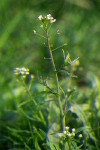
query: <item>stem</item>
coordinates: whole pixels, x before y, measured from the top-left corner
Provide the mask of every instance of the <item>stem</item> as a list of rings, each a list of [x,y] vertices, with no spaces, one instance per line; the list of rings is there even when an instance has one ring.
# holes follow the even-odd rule
[[[64,129],[65,123],[65,119],[63,110],[60,96],[60,88],[58,76],[55,63],[54,60],[53,54],[52,51],[50,44],[48,32],[47,28],[46,31],[47,44],[50,55],[53,68],[53,69],[55,73],[56,86],[57,90],[58,101],[58,105],[60,112],[60,130],[63,131]]]
[[[22,81],[23,85],[25,88],[25,90],[28,95],[30,99],[30,100],[24,102],[19,105],[19,107],[20,107],[32,101],[34,103],[35,107],[38,107],[38,104],[35,100],[27,87],[27,86],[24,81],[23,79]],[[38,113],[39,113],[39,115],[44,122],[45,124],[45,120],[43,115],[41,111],[40,109]]]

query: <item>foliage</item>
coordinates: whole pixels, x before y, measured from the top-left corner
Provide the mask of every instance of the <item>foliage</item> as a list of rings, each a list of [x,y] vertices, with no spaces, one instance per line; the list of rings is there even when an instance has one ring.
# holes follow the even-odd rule
[[[85,149],[90,150],[100,149],[100,105],[100,92],[99,63],[100,57],[98,49],[99,49],[99,28],[100,24],[99,17],[100,2],[96,0],[89,0],[77,1],[67,0],[61,1],[49,0],[48,2],[44,0],[38,1],[25,1],[0,0],[0,23],[1,21],[0,29],[1,33],[0,38],[0,57],[1,61],[0,66],[1,70],[0,77],[1,78],[0,83],[0,99],[0,149],[24,149],[28,150],[43,149],[74,149]],[[41,31],[40,24],[36,19],[41,13],[45,15],[48,12],[52,13],[57,20],[53,26],[49,29],[50,46],[54,49],[53,53],[56,69],[54,71],[51,62],[50,64],[50,59],[46,59],[50,56],[45,45],[45,38],[37,36]],[[55,74],[57,73],[59,81],[59,94],[57,95],[55,80]],[[60,95],[62,108],[64,112],[65,121],[62,116],[60,105],[58,105],[57,98],[60,93]],[[13,69],[16,67],[20,69],[14,70],[14,72],[17,76],[17,81],[13,74]],[[65,126],[70,128],[66,136]],[[75,136],[70,136],[73,132],[72,131],[75,127]],[[33,28],[33,24],[36,32],[32,32]],[[30,67],[30,72],[26,69]],[[81,139],[78,135],[82,135]],[[65,43],[65,42],[67,42],[67,47]],[[25,68],[21,67],[25,65]],[[42,36],[44,36],[42,31]]]

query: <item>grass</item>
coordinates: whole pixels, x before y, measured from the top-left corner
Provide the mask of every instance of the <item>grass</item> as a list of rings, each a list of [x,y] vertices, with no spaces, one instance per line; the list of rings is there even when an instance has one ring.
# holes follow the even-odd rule
[[[70,3],[67,14],[65,13],[61,16],[56,13],[53,14],[57,17],[57,22],[49,29],[49,38],[44,34],[45,38],[41,39],[41,37],[33,34],[32,30],[35,30],[41,34],[45,33],[41,31],[40,24],[35,18],[40,14],[35,10],[33,11],[37,14],[33,14],[30,5],[27,7],[23,5],[23,9],[19,9],[21,7],[17,2],[16,9],[13,9],[13,16],[10,12],[9,6],[12,3],[15,8],[15,4],[10,1],[9,5],[8,4],[5,0],[5,4],[2,0],[2,6],[0,10],[6,19],[0,16],[2,23],[0,28],[1,32],[0,41],[0,52],[1,64],[0,83],[1,87],[0,93],[1,97],[0,106],[0,149],[24,149],[29,150],[50,149],[54,150],[65,149],[100,150],[100,143],[99,145],[100,136],[100,83],[98,67],[99,65],[99,57],[98,52],[99,46],[98,41],[99,37],[98,31],[99,27],[98,14],[98,10],[95,3],[93,8],[84,10],[82,5],[77,9],[77,3],[75,3],[76,7]],[[16,79],[13,74],[13,68],[16,67],[22,68],[24,66],[31,69],[26,78],[21,78],[20,74]],[[75,137],[72,130],[75,129]],[[46,46],[44,44],[47,40],[48,42]],[[50,48],[52,53],[49,56]],[[56,34],[57,30],[61,34]],[[30,78],[32,73],[34,78]],[[65,127],[69,127],[69,130],[65,129]],[[5,15],[8,13],[8,17]],[[67,47],[64,43],[67,43]],[[81,139],[79,135],[82,135]],[[21,74],[24,75],[25,72]],[[51,57],[52,59],[50,64]],[[71,6],[73,10],[72,12]]]

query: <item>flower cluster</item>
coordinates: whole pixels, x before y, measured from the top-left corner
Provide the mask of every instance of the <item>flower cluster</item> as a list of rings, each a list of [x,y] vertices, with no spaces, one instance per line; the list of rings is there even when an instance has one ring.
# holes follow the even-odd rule
[[[63,134],[67,137],[74,137],[75,135],[75,128],[70,128],[67,126],[66,125],[64,132],[63,130]]]
[[[66,137],[72,138],[76,136],[76,135],[75,131],[76,132],[75,128],[71,128],[67,126],[66,126],[63,132],[61,133],[56,134],[58,135],[56,136],[61,137],[68,138]],[[82,134],[78,134],[77,136],[78,138],[82,138]]]
[[[26,78],[28,76],[31,78],[35,77],[34,76],[30,74],[29,69],[27,68],[21,67],[23,68],[14,68],[13,72],[14,72],[15,75],[18,75],[22,78]]]
[[[55,22],[56,22],[56,18],[55,20],[51,15],[52,14],[48,14],[48,15],[44,17],[41,15],[37,18],[42,21],[46,20],[50,21],[51,24]]]

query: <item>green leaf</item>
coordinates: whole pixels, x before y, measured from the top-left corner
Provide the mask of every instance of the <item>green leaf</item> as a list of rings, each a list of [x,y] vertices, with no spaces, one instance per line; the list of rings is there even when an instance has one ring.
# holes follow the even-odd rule
[[[43,141],[46,136],[46,133],[41,129],[39,129],[39,132],[42,138],[41,138]]]
[[[51,149],[52,150],[60,150],[60,149],[59,145],[54,142],[50,142],[48,143]]]
[[[29,146],[25,143],[24,142],[25,148],[25,150],[31,150]]]
[[[65,59],[65,64],[69,63],[70,65],[71,63],[71,61],[70,54],[68,53]]]
[[[68,142],[69,148],[69,150],[80,150],[78,147],[76,142],[74,141],[69,140]]]
[[[36,137],[35,142],[35,146],[36,150],[41,150],[41,149],[38,143],[38,139]]]
[[[82,108],[81,108],[82,106],[78,104],[74,104],[74,105],[73,104],[71,110],[72,110],[72,112],[76,113],[80,120],[83,122],[84,126],[83,128],[80,128],[79,130],[76,131],[79,131],[80,130],[80,131],[83,130],[84,133],[89,137],[90,137],[91,139],[94,140],[95,143],[97,141],[93,131],[93,132],[89,122],[88,121],[86,114],[84,113],[84,111],[82,110]],[[74,108],[74,111],[73,111]],[[84,129],[84,130],[83,130]]]

